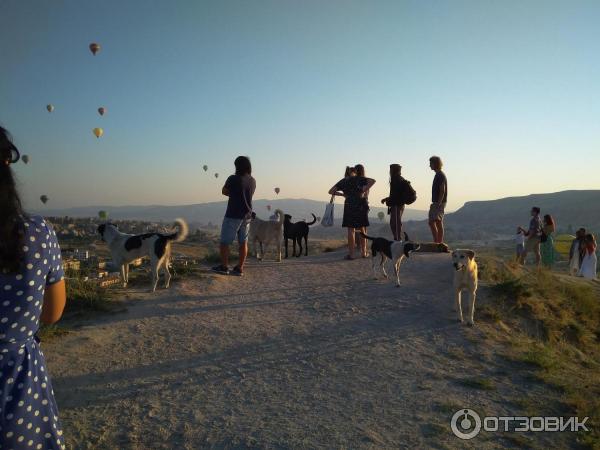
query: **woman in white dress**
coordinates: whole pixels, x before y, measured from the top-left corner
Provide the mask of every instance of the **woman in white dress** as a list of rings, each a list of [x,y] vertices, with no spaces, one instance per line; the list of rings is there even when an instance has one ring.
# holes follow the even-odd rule
[[[571,247],[569,253],[569,271],[571,275],[576,276],[578,275],[580,267],[584,254],[585,240],[586,232],[585,228],[579,228],[576,233],[575,238],[572,242]]]
[[[597,245],[594,236],[591,234],[587,234],[585,237],[585,255],[581,264],[580,269],[578,275],[587,279],[596,279],[597,265],[597,260],[596,251]]]

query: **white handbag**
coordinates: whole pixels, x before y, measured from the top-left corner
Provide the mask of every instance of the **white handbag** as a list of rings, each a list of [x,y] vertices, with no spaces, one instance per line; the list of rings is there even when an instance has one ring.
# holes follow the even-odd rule
[[[326,206],[325,212],[324,214],[321,221],[321,225],[325,227],[330,227],[334,225],[334,197],[333,194],[330,201]]]

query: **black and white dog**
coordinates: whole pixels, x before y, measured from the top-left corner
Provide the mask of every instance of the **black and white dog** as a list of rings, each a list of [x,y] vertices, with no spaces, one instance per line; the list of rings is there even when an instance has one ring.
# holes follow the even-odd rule
[[[169,287],[171,276],[168,268],[170,259],[171,242],[181,242],[188,236],[188,224],[182,219],[176,219],[175,221],[179,229],[175,234],[148,233],[139,235],[133,235],[119,232],[116,226],[110,223],[102,224],[98,227],[98,231],[103,241],[107,243],[111,253],[113,261],[121,270],[124,286],[127,287],[129,270],[128,265],[137,258],[148,256],[150,259],[153,283],[152,291],[156,291],[159,275],[159,269],[163,269],[165,276],[165,288]]]
[[[405,258],[409,258],[410,253],[419,249],[420,245],[411,241],[406,233],[404,233],[404,240],[400,241],[393,241],[379,237],[373,238],[361,232],[361,236],[366,239],[371,240],[372,266],[375,278],[377,278],[376,263],[377,253],[381,254],[380,266],[386,278],[389,278],[385,269],[385,264],[389,259],[393,264],[396,277],[396,286],[400,287],[399,272],[401,263]]]

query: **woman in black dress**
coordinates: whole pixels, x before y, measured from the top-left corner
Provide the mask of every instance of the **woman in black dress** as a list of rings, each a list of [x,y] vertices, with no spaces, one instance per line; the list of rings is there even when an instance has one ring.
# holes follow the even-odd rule
[[[345,259],[354,259],[355,243],[355,229],[367,229],[365,227],[369,226],[368,215],[368,202],[365,195],[374,184],[376,180],[364,177],[364,169],[361,165],[363,176],[358,175],[356,168],[351,168],[349,175],[341,180],[328,191],[330,195],[345,197],[343,220],[342,226],[347,228],[348,236],[348,254]],[[365,251],[362,255],[365,256]]]

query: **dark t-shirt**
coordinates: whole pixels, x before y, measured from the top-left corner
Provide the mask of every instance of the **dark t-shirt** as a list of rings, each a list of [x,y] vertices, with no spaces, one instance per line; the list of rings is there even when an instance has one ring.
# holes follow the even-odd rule
[[[436,173],[433,181],[432,190],[432,203],[447,203],[447,193],[448,195],[447,180],[445,174],[441,171]],[[443,187],[443,195],[440,199],[440,192]]]
[[[404,206],[404,193],[407,187],[407,181],[402,177],[393,177],[390,182],[390,188],[387,206]]]
[[[255,191],[256,185],[255,179],[249,175],[232,175],[225,181],[225,186],[229,191],[229,198],[225,217],[237,219],[247,219],[251,217],[252,207],[252,198]]]
[[[345,194],[346,202],[358,202],[362,200],[363,191],[362,189],[366,186],[368,182],[367,178],[358,176],[350,176],[352,177],[347,177],[339,181],[336,185],[337,190],[341,191]]]

